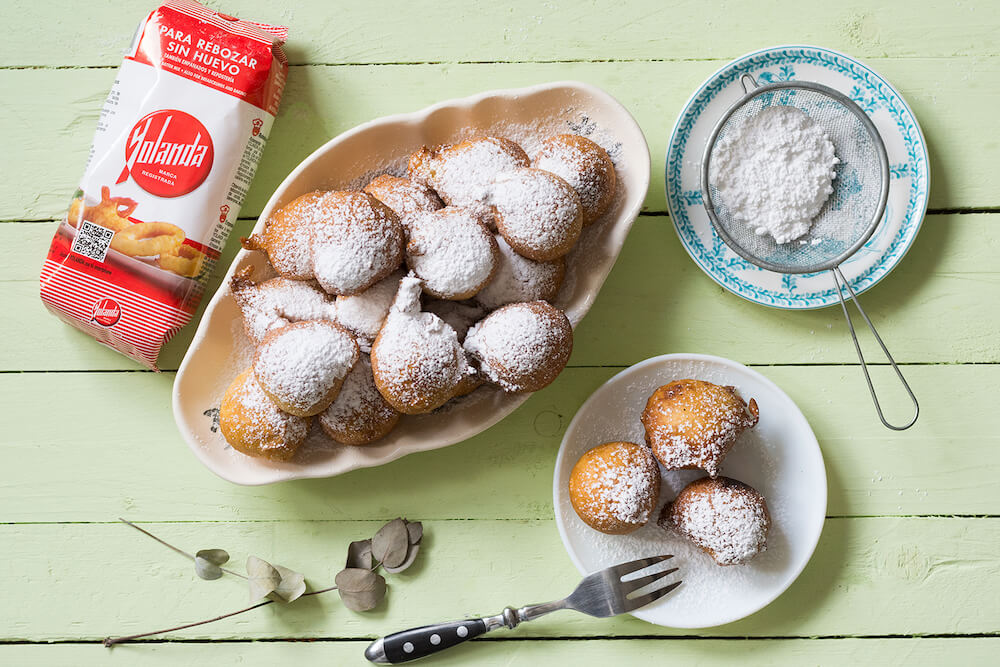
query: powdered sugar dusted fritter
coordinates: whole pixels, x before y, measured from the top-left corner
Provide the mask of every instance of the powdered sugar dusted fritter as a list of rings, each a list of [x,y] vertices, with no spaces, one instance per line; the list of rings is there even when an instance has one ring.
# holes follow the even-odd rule
[[[307,320],[320,320],[335,321],[337,317],[337,306],[325,292],[313,281],[292,280],[280,277],[257,283],[252,280],[252,267],[247,267],[231,278],[231,286],[234,298],[242,313],[246,332],[251,341],[256,345],[271,331],[295,322]]]
[[[362,354],[354,367],[345,380],[338,396],[319,416],[319,422],[324,432],[335,441],[349,445],[364,445],[376,441],[390,432],[399,420],[401,414],[388,404],[378,390],[374,381],[371,363],[368,355]]]
[[[488,380],[509,392],[531,392],[540,390],[552,382],[564,368],[572,352],[573,336],[572,328],[564,313],[543,301],[510,304],[493,312],[469,331],[463,346],[480,364],[480,370]]]
[[[572,186],[580,198],[583,211],[583,224],[588,225],[602,216],[613,201],[616,187],[616,176],[613,162],[604,149],[593,141],[578,135],[563,134],[550,137],[543,141],[536,153],[532,166],[556,174]]]
[[[466,358],[455,332],[439,317],[420,310],[421,280],[408,276],[401,281],[398,295],[372,348],[371,359],[376,386],[387,402],[400,412],[412,414],[429,412],[449,401],[467,371]]]
[[[406,245],[406,261],[408,266],[423,282],[424,291],[437,298],[459,300],[470,298],[492,279],[497,267],[499,251],[494,237],[472,212],[460,207],[448,207],[438,211],[421,213],[410,217],[409,239]]]
[[[397,270],[364,291],[352,296],[341,295],[336,298],[337,321],[355,334],[361,343],[369,346],[377,335],[395,298],[399,284],[404,275],[403,270]]]
[[[565,274],[566,266],[562,257],[550,261],[540,262],[526,258],[515,252],[502,236],[497,235],[496,239],[499,252],[499,261],[496,273],[491,281],[475,295],[475,300],[488,309],[494,309],[513,303],[540,300],[552,301],[557,295]]]
[[[470,394],[478,388],[484,385],[486,381],[483,375],[475,365],[475,361],[467,357],[468,366],[465,374],[453,392],[453,399]]]
[[[490,200],[496,212],[497,229],[514,250],[524,256],[537,261],[553,260],[568,253],[581,235],[583,212],[579,197],[568,183],[554,174],[543,170],[527,168],[501,174],[494,181]]]
[[[756,401],[751,399],[748,407],[733,387],[719,385],[695,379],[683,379],[671,382],[658,388],[649,398],[641,418],[646,434],[646,439],[660,463],[668,470],[700,468],[713,477],[717,477],[722,462],[744,430],[755,426],[759,418]]]
[[[424,184],[413,181],[409,179],[383,174],[374,179],[364,188],[364,192],[369,193],[394,211],[404,227],[408,230],[409,225],[408,218],[416,213],[433,211],[441,209],[444,205],[436,193]]]
[[[570,500],[578,516],[588,525],[596,530],[610,534],[623,534],[631,532],[646,524],[657,503],[660,486],[660,472],[655,460],[647,447],[629,442],[609,442],[597,446],[586,452],[576,463],[570,474],[569,487]]]
[[[445,203],[452,206],[472,206],[487,199],[492,182],[499,174],[529,166],[530,160],[522,148],[514,142],[501,137],[481,137],[434,149],[424,147],[410,156],[408,168],[409,177],[434,189]]]
[[[450,145],[422,149],[411,155],[406,166],[410,178],[401,178],[402,169],[374,171],[351,186],[365,191],[309,192],[271,214],[262,231],[244,240],[246,249],[263,251],[281,277],[255,284],[247,271],[232,278],[233,295],[242,312],[247,335],[258,348],[267,337],[300,322],[329,322],[364,351],[371,350],[369,385],[361,368],[348,373],[353,390],[339,398],[323,366],[300,361],[319,362],[313,340],[296,347],[283,345],[280,356],[268,344],[270,405],[306,415],[326,405],[326,431],[339,442],[369,442],[386,434],[400,413],[425,413],[488,382],[510,392],[536,391],[552,382],[566,364],[572,348],[572,329],[564,314],[543,301],[556,298],[566,271],[564,257],[579,237],[585,214],[580,199],[596,193],[585,170],[593,165],[578,154],[593,154],[586,139],[559,135],[541,143],[523,136],[552,171],[562,171],[578,188],[553,173],[531,168],[528,156],[516,142],[500,137],[478,137]],[[362,405],[360,396],[374,388],[381,400]],[[413,277],[401,279],[404,258]],[[360,416],[365,406],[371,410],[372,424]],[[333,354],[331,365],[343,361],[343,355]],[[328,392],[315,400],[322,385]]]
[[[312,416],[324,410],[337,395],[345,378],[358,359],[359,350],[354,338],[347,330],[335,323],[324,321],[305,321],[291,324],[268,334],[257,348],[252,369],[262,389],[283,411],[300,416]]]
[[[264,230],[240,241],[245,249],[264,252],[277,273],[286,278],[304,280],[313,278],[313,272],[311,248],[316,217],[322,213],[322,207],[318,205],[326,193],[316,191],[301,196],[274,212],[265,222]]]
[[[294,416],[280,410],[259,385],[251,369],[246,369],[232,382],[222,399],[219,416],[220,429],[227,442],[235,449],[247,455],[279,461],[285,461],[293,457],[296,451],[308,434],[310,422],[308,418]]]
[[[674,529],[708,553],[720,565],[744,564],[765,549],[767,533],[770,526],[770,517],[764,497],[750,486],[736,480],[725,477],[711,478],[707,477],[695,481],[684,488],[673,502],[664,507],[658,522],[661,527]]]
[[[403,229],[392,210],[367,193],[353,192],[330,192],[325,194],[312,205],[322,209],[315,215],[312,248],[313,273],[320,284],[329,294],[352,295],[362,292],[397,269],[402,262],[404,239]]]
[[[488,313],[486,309],[472,302],[464,302],[435,299],[428,299],[424,306],[424,310],[439,317],[455,331],[459,341],[463,342],[469,329]]]

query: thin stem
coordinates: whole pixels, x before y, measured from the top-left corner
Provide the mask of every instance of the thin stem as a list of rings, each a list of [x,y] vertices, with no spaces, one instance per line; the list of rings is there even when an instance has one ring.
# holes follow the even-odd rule
[[[182,625],[166,629],[120,637],[109,637],[104,640],[104,646],[109,647],[119,644],[150,636],[168,633],[210,623],[228,618],[257,608],[275,602],[269,599],[240,610],[222,615],[209,619]],[[306,596],[322,594],[330,591],[337,590],[337,585],[322,589],[303,593],[303,597]]]
[[[204,620],[155,631],[142,633],[119,637],[107,637],[104,641],[104,646],[108,647],[146,637],[173,632],[210,623],[241,614],[275,602],[269,599],[239,610]],[[194,556],[157,537],[148,531],[131,522],[119,517],[120,521],[145,534],[156,541],[193,561]],[[314,591],[303,592],[303,597],[325,593],[339,588],[335,585]],[[246,579],[246,576],[225,568],[219,568],[225,572]],[[377,571],[383,564],[377,560],[372,566],[371,571]]]
[[[123,518],[119,517],[120,521],[134,528],[163,545],[193,561],[196,559],[193,555],[167,542],[148,531],[133,523]],[[247,576],[235,571],[220,566],[220,570],[228,574],[247,580]]]
[[[228,569],[229,568],[220,567],[220,570],[228,574],[241,578],[245,580],[250,580],[247,576],[235,571]]]
[[[177,626],[171,628],[120,637],[106,637],[103,643],[105,647],[112,647],[117,644],[128,642],[140,638],[172,632],[210,623],[228,618],[273,603],[273,600],[266,600],[245,608],[209,619]]]
[[[163,540],[150,532],[131,522],[123,518],[119,517],[119,521],[124,523],[143,533],[161,544],[193,561],[195,556]]]

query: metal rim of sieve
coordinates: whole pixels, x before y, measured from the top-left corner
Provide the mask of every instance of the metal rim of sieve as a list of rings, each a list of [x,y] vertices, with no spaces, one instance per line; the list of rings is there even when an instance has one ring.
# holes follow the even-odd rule
[[[879,132],[867,114],[848,96],[830,87],[810,81],[798,81],[780,82],[758,86],[752,76],[745,74],[739,77],[746,93],[729,108],[716,124],[707,142],[702,161],[701,186],[703,205],[715,231],[729,247],[744,259],[759,267],[782,274],[798,274],[818,272],[835,268],[861,248],[871,237],[882,220],[887,202],[889,186],[889,168],[886,148]],[[826,261],[801,267],[793,267],[764,260],[747,251],[732,238],[718,219],[709,188],[709,174],[711,155],[721,131],[733,114],[756,97],[769,92],[787,89],[804,89],[828,96],[845,107],[861,122],[874,144],[881,174],[879,202],[875,212],[865,231],[854,244],[840,254]]]

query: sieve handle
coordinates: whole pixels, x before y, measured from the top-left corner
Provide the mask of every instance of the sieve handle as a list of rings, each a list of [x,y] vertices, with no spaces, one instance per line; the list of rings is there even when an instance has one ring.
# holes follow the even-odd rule
[[[745,93],[748,94],[760,86],[753,76],[748,73],[744,73],[746,74],[741,75],[740,80],[742,86]]]
[[[883,425],[892,430],[900,431],[908,429],[916,422],[919,415],[919,404],[907,381],[858,300],[857,296],[841,272],[839,267],[834,267],[832,270],[844,315],[847,322],[870,393],[879,418]],[[910,398],[914,407],[914,411],[912,419],[904,425],[895,425],[888,422],[884,416],[864,358],[842,290],[841,282],[848,293],[885,355]]]

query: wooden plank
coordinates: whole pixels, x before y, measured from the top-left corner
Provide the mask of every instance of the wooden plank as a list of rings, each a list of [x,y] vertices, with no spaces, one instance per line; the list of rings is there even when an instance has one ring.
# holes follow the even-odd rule
[[[10,416],[0,442],[0,467],[13,472],[0,478],[0,522],[107,521],[121,515],[148,520],[177,521],[199,520],[220,521],[385,519],[404,513],[420,519],[551,519],[551,484],[554,459],[565,428],[586,397],[618,369],[568,369],[553,386],[535,395],[514,414],[485,433],[453,447],[407,457],[386,465],[325,480],[309,480],[259,487],[240,487],[219,479],[201,466],[178,435],[170,411],[171,374],[0,374],[0,402]],[[890,432],[877,423],[857,367],[763,367],[759,368],[797,401],[819,438],[829,472],[829,515],[1000,515],[1000,436],[988,416],[995,412],[993,388],[1000,385],[1000,365],[916,366],[905,369],[925,408],[919,424],[905,433]],[[485,498],[484,502],[466,503],[467,498]]]
[[[85,334],[52,315],[40,300],[38,277],[56,225],[52,223],[3,223],[0,229],[0,305],[21,315],[10,318],[0,318],[0,338],[8,343],[0,352],[0,370],[146,370],[142,365],[96,342]],[[186,352],[208,302],[239,249],[239,236],[248,234],[253,223],[245,220],[237,223],[206,289],[206,295],[189,325],[164,347],[160,360],[160,368],[167,370],[176,370]],[[24,331],[31,331],[31,336],[25,336]]]
[[[237,4],[213,1],[205,3],[250,19],[290,25],[288,52],[292,63],[361,63],[529,61],[594,59],[622,60],[730,58],[767,44],[801,43],[820,44],[871,58],[997,54],[994,36],[1000,26],[1000,17],[988,0],[965,0],[959,5],[899,0],[881,3],[877,10],[861,0],[833,3],[793,0],[741,3],[682,1],[665,5],[654,2],[617,3],[612,0],[600,0],[584,3],[542,3],[520,0],[472,6],[443,3],[409,3],[402,0],[352,5],[349,12],[334,12],[321,0],[301,0],[292,8],[262,0],[246,0]],[[70,0],[45,3],[17,0],[10,14],[18,16],[19,26],[0,47],[0,66],[116,65],[150,2],[122,8],[119,3],[96,3],[83,14]],[[73,39],[53,39],[53,35],[71,35]]]
[[[855,363],[857,358],[839,307],[799,312],[774,310],[744,301],[720,288],[692,262],[681,247],[668,217],[643,215],[636,224],[615,267],[593,309],[577,330],[571,366],[628,365],[663,352],[688,351],[710,353],[750,363]],[[908,256],[884,282],[863,297],[863,303],[898,361],[905,362],[1000,362],[1000,309],[993,306],[1000,275],[996,258],[1000,251],[1000,226],[990,214],[930,216]],[[16,317],[0,318],[0,337],[8,342],[0,351],[0,370],[98,370],[139,369],[140,365],[105,348],[47,313],[38,297],[37,274],[54,227],[50,224],[0,224],[0,299]],[[169,344],[160,360],[163,369],[177,369],[196,328],[192,323]],[[226,267],[237,250],[237,237],[250,223],[246,221],[230,241],[220,267]],[[861,336],[872,361],[883,361],[872,338]]]
[[[332,67],[308,66],[293,68],[281,113],[244,209],[244,215],[257,215],[279,182],[309,153],[333,136],[356,125],[387,114],[412,111],[441,100],[476,93],[489,88],[517,87],[555,80],[578,79],[601,86],[617,97],[636,116],[651,146],[652,180],[645,207],[651,211],[665,211],[661,172],[670,128],[687,98],[723,61],[688,60],[663,62],[424,65]],[[20,91],[0,104],[0,123],[19,130],[9,138],[8,158],[0,167],[0,220],[51,219],[62,213],[83,169],[98,111],[115,75],[110,69],[0,69],[0,89]],[[951,58],[875,59],[870,63],[901,90],[913,108],[927,136],[933,176],[930,203],[931,208],[984,207],[1000,205],[1000,177],[992,166],[1000,160],[1000,143],[987,140],[994,128],[993,110],[1000,106],[1000,57],[959,57]],[[952,110],[963,108],[962,123],[955,123]]]
[[[434,665],[445,667],[472,665],[483,667],[506,667],[510,665],[566,664],[600,667],[610,664],[661,664],[667,655],[671,663],[702,667],[727,667],[736,663],[797,667],[802,665],[875,664],[890,666],[936,666],[951,662],[957,654],[965,665],[988,665],[994,660],[1000,647],[1000,638],[936,638],[850,639],[796,639],[732,640],[650,639],[614,641],[481,641],[434,656]],[[87,667],[91,665],[126,665],[130,667],[161,667],[181,664],[196,667],[238,664],[248,667],[299,664],[367,665],[362,655],[368,640],[327,642],[179,643],[121,645],[110,651],[99,645],[0,645],[0,662],[27,667]],[[497,632],[497,636],[517,637],[510,633]]]
[[[995,546],[1000,542],[1000,519],[828,519],[816,554],[799,579],[773,604],[747,619],[697,633],[723,637],[951,634],[994,633],[1000,613],[1000,598],[988,583],[1000,576]],[[200,581],[183,558],[121,524],[25,524],[0,526],[0,549],[7,566],[0,574],[3,590],[31,592],[0,608],[0,637],[4,641],[98,640],[111,633],[135,633],[218,615],[247,605],[245,582],[229,577],[212,582]],[[580,577],[564,553],[553,521],[428,521],[418,567],[390,579],[387,602],[370,615],[347,612],[334,593],[307,598],[286,607],[273,605],[227,620],[175,633],[170,637],[190,639],[362,638],[435,621],[497,612],[505,606],[559,597],[572,589]],[[148,525],[164,539],[188,549],[223,547],[230,551],[236,568],[251,554],[297,569],[317,588],[331,583],[349,541],[372,534],[379,523],[348,521],[318,522],[174,523]],[[563,612],[519,627],[520,637],[689,635],[692,631],[661,628],[627,617],[598,619]]]

